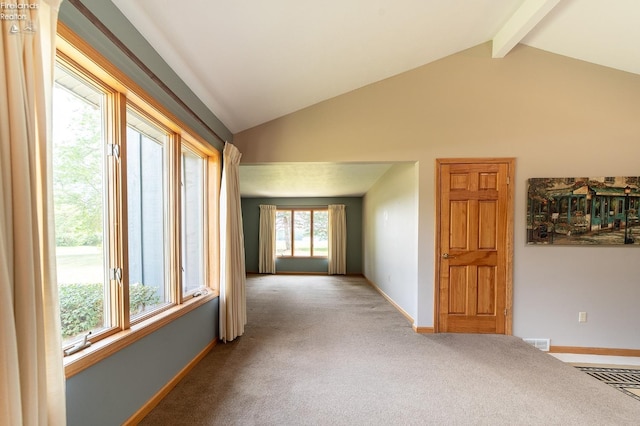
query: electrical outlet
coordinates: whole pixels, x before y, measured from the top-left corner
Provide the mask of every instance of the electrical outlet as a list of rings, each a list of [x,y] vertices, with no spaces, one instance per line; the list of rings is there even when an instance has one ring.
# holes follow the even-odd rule
[[[583,323],[587,322],[587,312],[579,312],[578,322]]]

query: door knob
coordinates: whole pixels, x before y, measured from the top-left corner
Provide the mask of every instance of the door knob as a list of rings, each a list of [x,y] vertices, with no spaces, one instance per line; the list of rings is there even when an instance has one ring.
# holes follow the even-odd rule
[[[452,256],[447,253],[445,253],[441,256],[445,259],[448,259],[455,258],[455,256]]]

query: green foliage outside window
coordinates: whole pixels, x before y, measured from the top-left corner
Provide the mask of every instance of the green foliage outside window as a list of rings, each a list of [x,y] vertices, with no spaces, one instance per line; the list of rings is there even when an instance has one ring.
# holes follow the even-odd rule
[[[311,256],[327,256],[328,250],[328,211],[323,209],[313,209],[307,210],[295,209],[285,210],[284,209],[276,211],[276,254],[279,256],[298,256],[302,257]],[[295,249],[292,254],[292,247]]]
[[[68,109],[67,114],[62,113],[57,118],[54,130],[53,183],[54,191],[55,223],[56,246],[98,246],[102,244],[103,222],[103,201],[102,167],[104,146],[102,134],[102,110],[100,105],[94,105],[62,88],[55,86],[56,105],[63,110]]]
[[[103,303],[103,283],[94,283],[92,284],[68,284],[59,286],[59,292],[63,339],[67,339],[100,327],[104,320]],[[143,310],[145,305],[154,305],[159,303],[160,299],[155,288],[134,283],[130,288],[130,302],[131,312],[137,312]]]

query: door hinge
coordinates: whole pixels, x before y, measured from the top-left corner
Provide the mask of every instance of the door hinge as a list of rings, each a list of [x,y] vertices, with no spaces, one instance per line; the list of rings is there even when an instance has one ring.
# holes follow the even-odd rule
[[[510,185],[510,176],[507,176],[506,179],[506,184],[509,185]]]
[[[115,157],[118,162],[120,159],[120,146],[121,145],[109,143],[111,144],[107,144],[107,156],[111,156]]]
[[[504,309],[504,315],[507,316],[508,310],[506,309]]]

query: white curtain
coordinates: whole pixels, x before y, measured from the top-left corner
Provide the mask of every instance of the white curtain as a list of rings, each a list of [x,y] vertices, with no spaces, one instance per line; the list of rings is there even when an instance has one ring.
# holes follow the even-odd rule
[[[346,275],[346,220],[345,205],[329,205],[328,208],[328,245],[328,273],[331,275],[339,274]]]
[[[223,154],[223,164],[220,199],[220,270],[219,323],[220,338],[223,342],[230,341],[243,334],[246,321],[246,305],[245,288],[246,278],[243,228],[239,187],[239,166],[241,154],[233,144],[225,143]]]
[[[39,6],[33,9],[0,9],[6,15],[27,15],[28,19],[14,20],[0,19],[0,180],[0,425],[62,425],[66,424],[64,375],[61,345],[61,334],[56,276],[53,210],[51,184],[51,103],[56,27],[60,0],[42,0],[30,2]]]
[[[275,253],[276,247],[275,221],[276,221],[276,205],[260,205],[259,249],[259,273],[272,274],[276,273]]]

